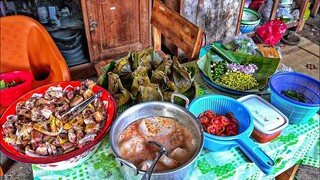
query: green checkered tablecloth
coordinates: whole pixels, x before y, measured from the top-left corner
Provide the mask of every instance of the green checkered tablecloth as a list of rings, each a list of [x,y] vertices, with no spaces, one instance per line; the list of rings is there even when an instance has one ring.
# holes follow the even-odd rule
[[[243,179],[271,179],[288,169],[296,164],[302,164],[320,167],[319,158],[319,116],[315,115],[307,124],[289,125],[283,130],[280,136],[270,142],[262,144],[257,143],[261,149],[265,151],[276,163],[273,175],[266,176],[265,174],[261,172],[255,164],[250,162],[242,151],[237,148],[224,152],[213,152],[204,148],[200,155],[197,159],[191,171],[185,179],[239,179],[240,176]],[[110,146],[108,136],[102,142],[99,148],[95,154],[89,158],[86,162],[71,169],[60,171],[53,171],[43,170],[35,166],[32,166],[34,178],[37,179],[75,179],[79,180],[84,179],[122,179],[119,168],[115,160]]]
[[[259,147],[271,157],[276,162],[273,174],[268,176],[263,173],[255,164],[251,162],[239,148],[235,148],[229,151],[223,152],[213,152],[204,148],[200,155],[195,162],[191,170],[185,178],[194,180],[199,179],[272,179],[296,164],[302,164],[320,167],[319,156],[319,149],[320,145],[319,136],[319,115],[317,114],[305,124],[292,125],[288,125],[276,139],[264,144],[257,143]],[[97,151],[84,163],[71,169],[59,171],[53,171],[43,170],[33,165],[32,167],[34,179],[75,179],[79,180],[96,179],[123,179],[119,167],[116,162],[110,146],[108,137],[105,137]],[[195,79],[199,87],[199,96],[208,93],[213,94],[217,93],[227,95],[238,99],[238,97],[223,93],[216,90],[203,81],[197,72]]]

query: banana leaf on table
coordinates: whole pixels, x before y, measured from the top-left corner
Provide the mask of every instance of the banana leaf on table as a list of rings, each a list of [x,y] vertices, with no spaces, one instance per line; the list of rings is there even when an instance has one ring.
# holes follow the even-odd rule
[[[269,77],[273,75],[276,71],[280,62],[280,58],[268,58],[259,56],[255,56],[247,54],[236,52],[229,51],[223,48],[223,46],[219,43],[213,43],[212,47],[208,53],[197,61],[197,64],[199,68],[213,83],[218,85],[224,88],[239,91],[241,90],[234,89],[218,84],[213,81],[211,72],[210,61],[218,61],[225,60],[229,63],[233,62],[239,64],[246,65],[252,63],[256,65],[259,69],[253,75],[256,79],[258,81],[259,85],[251,89],[242,91],[242,92],[255,93],[262,91],[264,89],[268,82]]]

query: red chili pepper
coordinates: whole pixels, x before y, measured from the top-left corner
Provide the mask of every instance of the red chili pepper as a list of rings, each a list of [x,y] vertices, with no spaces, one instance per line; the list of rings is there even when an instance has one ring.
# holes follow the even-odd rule
[[[220,136],[230,136],[237,135],[238,133],[238,122],[234,117],[233,113],[232,112],[228,112],[225,116],[215,114],[212,110],[208,110],[203,113],[199,114],[198,118],[202,125],[205,132],[215,135]]]
[[[234,118],[230,120],[230,122],[238,126],[238,121]]]
[[[212,110],[208,110],[204,112],[205,116],[206,116],[210,119],[214,118],[216,115]]]
[[[206,124],[210,123],[210,121],[207,116],[203,116],[203,117],[198,118],[201,124]]]
[[[205,114],[204,113],[200,113],[198,117],[199,118],[201,118],[205,116]]]
[[[234,116],[232,112],[227,112],[226,115],[227,118],[231,120],[232,118],[233,120]]]
[[[225,127],[230,124],[230,120],[226,117],[225,116],[221,116],[221,121],[223,126]]]
[[[213,120],[212,118],[211,123],[215,124],[219,126],[222,126],[221,116],[217,115],[219,116],[216,116]]]
[[[211,125],[207,127],[207,132],[213,135],[215,135],[217,132],[216,127],[215,129],[214,125]]]

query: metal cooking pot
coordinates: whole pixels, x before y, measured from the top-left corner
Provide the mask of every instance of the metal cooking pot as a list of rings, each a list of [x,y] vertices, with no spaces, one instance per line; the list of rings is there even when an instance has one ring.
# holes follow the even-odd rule
[[[139,170],[135,165],[128,161],[120,157],[118,146],[118,140],[120,135],[124,130],[128,126],[132,123],[143,118],[155,116],[159,116],[173,118],[177,119],[177,120],[188,128],[189,128],[194,137],[197,141],[197,149],[195,153],[189,161],[183,165],[177,168],[171,170],[152,173],[151,179],[162,179],[166,180],[171,179],[183,179],[189,171],[198,156],[203,148],[204,138],[202,127],[200,123],[195,116],[186,109],[178,105],[169,102],[159,101],[152,101],[138,104],[131,107],[126,110],[117,117],[111,128],[110,133],[110,141],[111,147],[116,157],[117,162],[120,164],[121,168],[120,167],[121,172],[125,179],[140,179],[145,173],[145,171]]]

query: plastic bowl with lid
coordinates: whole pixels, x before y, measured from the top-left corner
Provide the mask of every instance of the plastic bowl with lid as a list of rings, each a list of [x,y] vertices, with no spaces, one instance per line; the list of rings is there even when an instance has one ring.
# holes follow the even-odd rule
[[[242,102],[250,111],[254,119],[254,129],[252,135],[251,135],[257,142],[262,143],[266,143],[280,135],[282,131],[288,124],[288,118],[280,111],[268,102],[259,96],[257,95],[248,95],[238,99],[238,101]]]

